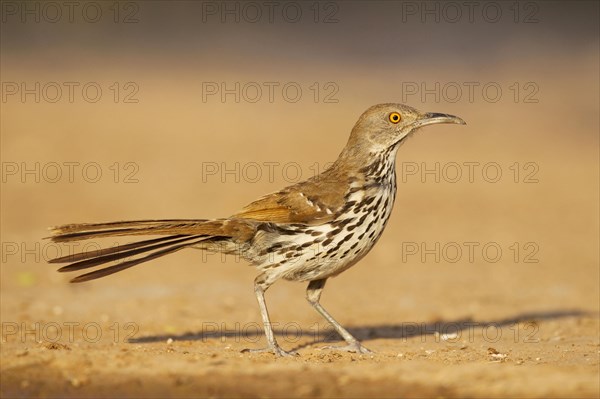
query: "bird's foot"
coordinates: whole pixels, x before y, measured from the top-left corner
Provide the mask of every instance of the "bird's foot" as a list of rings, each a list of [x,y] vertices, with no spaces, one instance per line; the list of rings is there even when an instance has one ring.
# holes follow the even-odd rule
[[[370,354],[375,353],[362,345],[357,341],[354,342],[348,343],[347,345],[343,346],[327,346],[320,348],[323,349],[329,349],[338,350],[356,353],[365,354]]]
[[[245,353],[271,353],[278,357],[291,357],[298,356],[298,352],[291,351],[287,352],[277,345],[273,346],[269,346],[265,348],[255,349],[244,349],[240,352]]]

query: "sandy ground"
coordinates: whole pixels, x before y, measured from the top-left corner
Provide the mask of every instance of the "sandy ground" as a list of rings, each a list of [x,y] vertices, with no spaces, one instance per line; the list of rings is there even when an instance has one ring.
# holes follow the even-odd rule
[[[359,265],[327,283],[322,303],[373,352],[373,356],[342,353],[322,348],[340,341],[304,300],[304,286],[281,281],[268,291],[267,298],[281,346],[298,351],[298,358],[279,359],[267,354],[240,353],[244,349],[265,345],[252,287],[255,270],[239,261],[189,250],[93,283],[72,285],[45,260],[74,250],[42,240],[47,225],[68,221],[228,214],[260,194],[284,185],[286,181],[237,182],[218,178],[202,183],[193,167],[152,158],[163,144],[159,139],[134,158],[140,165],[139,184],[41,184],[13,184],[15,191],[3,192],[4,207],[16,206],[19,214],[3,212],[7,225],[16,226],[18,214],[27,222],[22,228],[3,230],[2,304],[1,387],[3,397],[195,397],[199,396],[232,397],[597,397],[599,393],[599,355],[597,205],[597,169],[590,168],[589,147],[576,142],[571,149],[563,147],[573,175],[569,177],[546,153],[516,159],[522,162],[534,159],[540,165],[536,184],[515,184],[512,177],[494,185],[481,179],[456,183],[405,177],[388,229],[374,250]],[[478,160],[468,148],[450,148],[451,158],[434,143],[443,135],[465,140],[480,122],[474,113],[463,132],[454,127],[430,129],[401,149],[399,168],[411,167],[425,159],[428,163]],[[200,150],[212,162],[211,150],[225,153],[215,142]],[[256,150],[255,160],[274,159],[269,150]],[[298,162],[306,169],[311,167],[309,147]],[[183,170],[183,177],[160,173],[166,167]],[[512,163],[497,156],[488,159],[502,164],[505,174]],[[34,206],[28,217],[24,209]],[[236,153],[226,160],[236,162]]]
[[[77,36],[65,26],[58,40],[50,26],[40,24],[46,31],[20,39],[40,38],[35,52],[23,52],[3,36],[2,82],[97,82],[106,93],[100,101],[21,101],[12,97],[1,103],[2,156],[0,306],[0,394],[3,398],[22,397],[572,397],[594,398],[600,396],[600,370],[598,66],[597,37],[589,48],[572,36],[536,41],[534,32],[549,25],[529,26],[512,42],[495,47],[496,58],[486,61],[467,45],[457,48],[441,69],[426,57],[397,59],[379,52],[404,42],[370,48],[361,62],[328,61],[330,51],[346,51],[339,41],[305,45],[293,41],[280,49],[300,48],[305,53],[267,63],[249,56],[245,44],[234,48],[248,61],[243,68],[223,37],[215,57],[194,58],[198,48],[170,46],[140,55],[134,38],[81,50],[79,40],[95,41],[102,36],[84,26]],[[261,348],[265,343],[252,285],[256,271],[237,259],[187,250],[91,283],[73,285],[46,260],[82,247],[56,246],[43,239],[49,226],[65,223],[154,218],[201,218],[226,216],[259,196],[309,176],[335,158],[359,114],[373,103],[402,100],[402,82],[496,82],[506,93],[498,103],[480,96],[455,102],[410,96],[405,101],[416,108],[460,115],[469,125],[428,127],[400,149],[397,166],[399,190],[391,220],[374,250],[356,266],[327,283],[322,304],[375,354],[356,355],[323,348],[342,343],[305,300],[303,284],[278,282],[266,294],[278,341],[285,349],[299,352],[296,358],[277,358],[268,354],[241,353],[244,348]],[[312,83],[336,82],[338,103],[309,100],[260,102],[201,101],[202,82],[295,81],[309,94]],[[112,83],[118,82],[122,91],[130,80],[137,85],[136,103],[113,102]],[[535,82],[537,102],[524,102],[525,82]],[[430,29],[443,51],[445,30],[419,25],[410,29]],[[327,26],[329,36],[353,25]],[[510,87],[517,81],[522,91],[515,102]],[[324,45],[319,57],[310,57],[312,46]],[[57,54],[41,37],[52,44],[67,43]],[[89,242],[88,250],[115,241]],[[483,37],[493,28],[474,25]],[[568,29],[552,23],[551,31]]]
[[[355,270],[330,283],[323,302],[375,354],[365,355],[342,353],[322,347],[340,343],[327,326],[304,304],[301,287],[284,282],[268,293],[278,338],[284,348],[298,350],[295,358],[276,358],[268,354],[239,353],[246,348],[260,348],[264,343],[252,294],[250,275],[239,265],[180,267],[173,274],[160,271],[171,267],[173,260],[146,267],[153,279],[144,278],[144,270],[87,286],[69,286],[64,283],[35,282],[35,287],[21,288],[19,302],[5,293],[3,304],[2,397],[89,397],[108,396],[131,397],[290,397],[598,397],[598,317],[594,305],[594,285],[585,274],[564,281],[569,274],[521,265],[502,271],[502,277],[490,277],[489,265],[401,265],[379,253]],[[183,255],[177,263],[187,263]]]

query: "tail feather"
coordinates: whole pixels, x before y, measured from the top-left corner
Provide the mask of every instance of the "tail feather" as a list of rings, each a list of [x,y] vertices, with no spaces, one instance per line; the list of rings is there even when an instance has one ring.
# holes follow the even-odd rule
[[[125,258],[168,246],[171,246],[195,239],[202,238],[204,236],[188,236],[174,240],[170,236],[168,241],[153,245],[124,251],[118,251],[118,252],[102,256],[93,257],[93,258],[80,261],[62,267],[57,271],[62,272],[67,272],[80,270],[115,261]]]
[[[205,219],[162,219],[158,220],[154,219],[149,219],[145,220],[124,221],[95,223],[87,223],[69,224],[57,226],[50,228],[56,236],[69,233],[75,233],[87,231],[93,231],[118,228],[137,228],[144,227],[149,228],[162,225],[168,225],[195,224],[209,221]]]
[[[84,240],[94,238],[99,238],[132,235],[219,235],[224,227],[225,220],[158,220],[136,221],[88,224],[65,225],[52,228],[53,235],[50,238],[55,242],[64,242]]]
[[[73,283],[83,282],[107,276],[129,268],[141,263],[169,254],[198,243],[204,240],[202,237],[201,239],[173,246],[150,254],[141,258],[136,259],[119,264],[107,267],[75,277],[70,281]]]
[[[62,263],[75,262],[83,260],[124,251],[135,248],[147,246],[157,243],[182,237],[182,235],[174,235],[176,236],[162,237],[148,240],[140,241],[114,247],[102,249],[67,255],[62,257],[52,259],[47,262],[51,263]]]
[[[76,271],[110,263],[126,258],[132,257],[136,258],[75,277],[71,282],[82,282],[106,276],[142,263],[177,251],[181,249],[205,242],[208,247],[215,243],[232,238],[237,239],[246,237],[254,230],[254,226],[246,221],[234,221],[222,219],[209,220],[199,219],[171,219],[169,220],[146,220],[85,224],[72,224],[54,227],[50,238],[55,242],[66,242],[118,236],[157,235],[162,235],[162,237],[133,242],[120,246],[64,256],[50,260],[50,263],[71,263],[60,268],[60,272]]]

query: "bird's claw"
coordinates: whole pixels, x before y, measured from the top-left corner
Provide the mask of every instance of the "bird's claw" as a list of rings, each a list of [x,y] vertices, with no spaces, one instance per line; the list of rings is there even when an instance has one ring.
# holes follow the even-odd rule
[[[282,349],[281,347],[277,346],[269,346],[269,347],[257,349],[244,349],[240,352],[245,353],[271,353],[278,357],[293,357],[298,356],[298,353],[293,351],[289,351],[289,352]]]
[[[354,342],[348,344],[344,346],[327,346],[320,348],[322,349],[326,349],[339,350],[349,352],[364,354],[370,354],[374,353],[374,352],[365,347],[358,342]]]

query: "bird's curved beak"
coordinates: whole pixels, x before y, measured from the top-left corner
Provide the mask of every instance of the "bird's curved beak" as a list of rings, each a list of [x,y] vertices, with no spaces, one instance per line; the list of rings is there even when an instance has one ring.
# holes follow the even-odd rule
[[[414,128],[420,127],[433,124],[440,124],[444,123],[449,124],[459,124],[466,125],[466,122],[462,119],[456,116],[447,114],[439,113],[433,113],[429,112],[431,113],[426,113],[420,118],[413,123]]]

